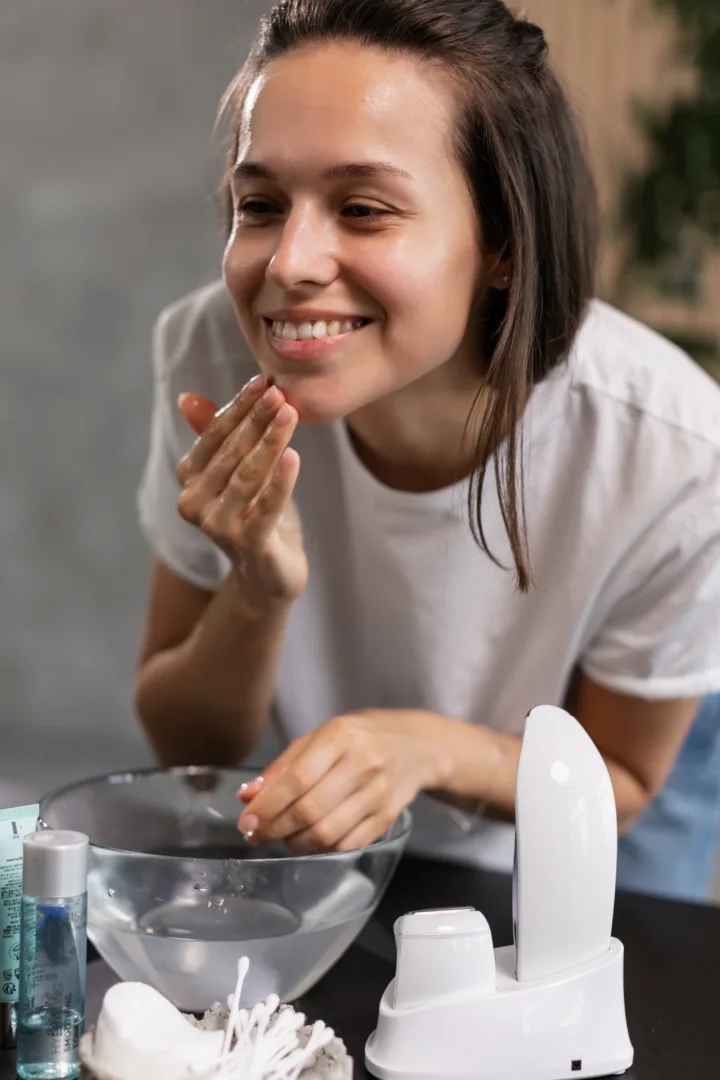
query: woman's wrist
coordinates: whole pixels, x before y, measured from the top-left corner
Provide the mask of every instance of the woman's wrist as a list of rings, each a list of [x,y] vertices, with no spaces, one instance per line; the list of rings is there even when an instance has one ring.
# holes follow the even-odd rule
[[[254,596],[239,572],[233,568],[227,578],[227,586],[230,590],[233,610],[237,616],[247,623],[258,623],[266,625],[278,623],[281,627],[286,622],[296,598],[287,595],[277,596]]]
[[[448,744],[448,732],[450,725],[457,723],[444,716],[427,711],[418,711],[413,714],[414,726],[411,736],[416,746],[420,744],[424,749],[424,765],[425,777],[422,786],[422,790],[444,790],[452,787],[455,765],[451,748]]]
[[[472,724],[429,713],[433,721],[431,725],[433,744],[436,748],[435,781],[427,790],[471,813],[482,814],[490,805],[506,812],[511,811],[514,805],[515,784],[520,744],[519,738],[494,731],[486,726]]]

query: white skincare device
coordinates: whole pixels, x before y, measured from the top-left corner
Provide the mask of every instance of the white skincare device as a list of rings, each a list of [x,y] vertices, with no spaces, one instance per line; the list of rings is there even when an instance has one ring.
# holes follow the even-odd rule
[[[612,784],[602,756],[580,724],[560,708],[544,706],[533,709],[527,718],[516,784],[516,845],[513,884],[514,945],[495,949],[485,916],[473,908],[408,913],[396,922],[397,972],[381,1000],[377,1028],[366,1045],[366,1068],[380,1080],[561,1080],[623,1073],[634,1061],[625,1018],[622,944],[611,936],[617,856],[617,820]]]

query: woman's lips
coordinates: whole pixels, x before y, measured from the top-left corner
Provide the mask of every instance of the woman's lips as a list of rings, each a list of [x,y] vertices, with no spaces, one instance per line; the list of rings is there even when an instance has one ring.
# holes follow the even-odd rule
[[[293,340],[277,336],[273,331],[273,325],[271,321],[263,319],[267,341],[273,352],[282,359],[300,360],[317,358],[323,356],[363,333],[373,323],[366,320],[357,328],[336,334],[315,338]]]

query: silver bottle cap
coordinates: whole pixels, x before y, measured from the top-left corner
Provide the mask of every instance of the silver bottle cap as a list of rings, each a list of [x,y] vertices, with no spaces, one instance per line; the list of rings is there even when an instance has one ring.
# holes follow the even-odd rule
[[[89,841],[87,835],[75,831],[47,830],[28,834],[23,841],[23,891],[25,895],[40,897],[72,897],[86,892]]]

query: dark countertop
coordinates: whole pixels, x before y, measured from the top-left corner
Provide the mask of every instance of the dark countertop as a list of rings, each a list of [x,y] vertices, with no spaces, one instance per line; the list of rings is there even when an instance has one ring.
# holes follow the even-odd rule
[[[625,945],[625,990],[628,1025],[636,1062],[626,1075],[629,1080],[706,1080],[717,1073],[720,1056],[720,908],[676,902],[629,894],[618,894],[613,932]],[[412,909],[452,906],[475,906],[488,917],[496,947],[512,942],[511,883],[507,876],[422,860],[406,859],[401,865],[377,913],[358,940],[323,980],[295,1005],[313,1019],[324,1019],[344,1040],[355,1061],[355,1078],[367,1077],[363,1062],[365,1041],[375,1025],[380,997],[394,973],[393,921]],[[94,1023],[104,992],[116,979],[104,963],[97,960],[88,966],[88,1023]],[[0,1080],[15,1080],[12,1054],[0,1055]]]

